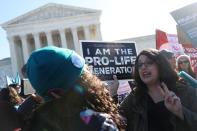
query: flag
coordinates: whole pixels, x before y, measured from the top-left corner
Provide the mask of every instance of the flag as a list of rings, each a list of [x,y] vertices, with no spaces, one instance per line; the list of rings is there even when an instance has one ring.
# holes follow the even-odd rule
[[[175,55],[176,56],[181,55],[179,54],[184,54],[184,50],[181,44],[178,43],[178,39],[177,35],[173,34],[168,34],[165,32],[157,29],[156,32],[156,48],[159,50],[168,49],[166,50],[172,51]]]
[[[167,43],[168,43],[168,41],[166,33],[160,30],[156,29],[156,49],[160,50],[158,49],[160,48],[162,44]]]

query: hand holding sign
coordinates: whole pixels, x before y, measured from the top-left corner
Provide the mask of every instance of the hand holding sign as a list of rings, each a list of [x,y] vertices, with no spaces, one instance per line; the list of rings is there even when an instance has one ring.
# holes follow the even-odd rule
[[[179,117],[179,118],[183,120],[184,118],[182,110],[182,105],[179,97],[177,97],[175,93],[169,90],[168,89],[165,83],[161,82],[163,83],[161,84],[163,88],[164,96],[164,103],[167,109],[175,115]]]
[[[111,85],[110,86],[109,90],[111,95],[112,96],[117,95],[117,91],[119,86],[119,82],[116,75],[113,75],[113,79],[114,79]]]

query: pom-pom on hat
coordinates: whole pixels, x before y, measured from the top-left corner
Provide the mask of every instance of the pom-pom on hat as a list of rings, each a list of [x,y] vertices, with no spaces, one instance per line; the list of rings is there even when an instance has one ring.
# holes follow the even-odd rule
[[[67,90],[75,84],[76,80],[80,78],[81,74],[83,73],[83,69],[85,64],[85,60],[74,51],[73,50],[56,47],[52,46],[48,46],[37,50],[32,53],[27,62],[27,75],[33,87],[39,95],[44,96],[46,92],[50,90],[51,89],[55,89],[57,88],[62,89],[66,91]]]

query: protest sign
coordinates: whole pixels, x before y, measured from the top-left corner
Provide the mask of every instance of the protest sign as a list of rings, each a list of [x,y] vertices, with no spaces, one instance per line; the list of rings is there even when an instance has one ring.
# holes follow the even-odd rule
[[[172,12],[171,13],[172,17],[174,18],[178,25],[186,34],[190,39],[192,43],[193,47],[197,47],[197,3],[192,3],[194,4],[191,4],[176,10]]]
[[[190,44],[184,44],[186,45],[183,44],[185,55],[186,53],[189,57],[190,55],[191,65],[194,69],[195,73],[197,73],[197,48],[194,47]]]
[[[133,42],[107,42],[89,41],[80,41],[83,56],[86,62],[91,68],[90,70],[102,80],[113,80],[113,75],[117,75],[117,76],[119,80],[128,79],[132,79],[132,75],[134,71],[134,65],[136,58],[137,53],[136,50],[135,43]]]

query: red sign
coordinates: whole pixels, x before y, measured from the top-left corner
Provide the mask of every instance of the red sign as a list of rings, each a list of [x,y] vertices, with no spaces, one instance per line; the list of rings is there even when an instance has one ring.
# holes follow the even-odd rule
[[[184,45],[183,43],[183,46],[185,54],[188,54],[186,55],[190,56],[191,63],[192,67],[193,67],[197,68],[197,48],[196,47],[192,47],[192,45],[190,44],[186,44]]]

